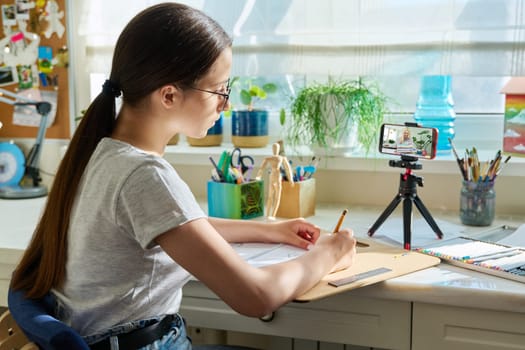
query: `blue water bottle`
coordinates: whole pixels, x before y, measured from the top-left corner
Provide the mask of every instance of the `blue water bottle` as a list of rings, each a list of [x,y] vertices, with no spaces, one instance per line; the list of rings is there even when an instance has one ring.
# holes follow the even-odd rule
[[[451,146],[448,138],[453,139],[455,134],[454,124],[456,116],[453,107],[454,106],[451,90],[451,76],[447,75],[428,75],[421,78],[421,88],[419,98],[416,104],[416,110],[414,116],[415,121],[419,124],[426,127],[438,128],[438,136],[437,149],[438,153],[443,153],[450,152]]]

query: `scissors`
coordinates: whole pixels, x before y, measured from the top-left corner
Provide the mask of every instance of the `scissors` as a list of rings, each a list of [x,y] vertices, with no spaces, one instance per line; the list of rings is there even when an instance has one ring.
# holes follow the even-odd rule
[[[253,169],[254,165],[254,161],[253,157],[249,156],[243,156],[240,148],[236,147],[237,148],[234,148],[231,154],[231,166],[235,168],[240,169],[241,173],[244,174],[250,169]]]

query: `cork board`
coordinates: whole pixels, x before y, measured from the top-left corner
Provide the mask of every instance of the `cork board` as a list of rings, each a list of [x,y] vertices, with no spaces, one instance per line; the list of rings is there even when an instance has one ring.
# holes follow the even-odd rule
[[[48,127],[45,138],[70,138],[69,94],[68,77],[67,28],[65,0],[0,0],[2,7],[1,18],[4,34],[0,34],[1,38],[6,38],[5,32],[7,26],[11,32],[10,37],[20,32],[18,19],[21,18],[25,25],[26,32],[37,34],[40,39],[38,47],[51,47],[53,60],[52,71],[42,74],[38,60],[33,62],[39,73],[37,77],[34,73],[33,80],[38,80],[38,86],[32,86],[42,91],[57,91],[57,102],[54,123]],[[4,126],[0,129],[0,138],[36,138],[39,127],[15,125],[13,121],[13,106],[0,101],[0,120]],[[0,86],[3,89],[13,92],[21,92],[19,82]],[[16,13],[14,18],[10,16],[13,9]],[[52,21],[60,21],[55,26],[51,25]],[[42,79],[46,79],[46,83],[42,84]],[[5,66],[6,60],[1,64]]]

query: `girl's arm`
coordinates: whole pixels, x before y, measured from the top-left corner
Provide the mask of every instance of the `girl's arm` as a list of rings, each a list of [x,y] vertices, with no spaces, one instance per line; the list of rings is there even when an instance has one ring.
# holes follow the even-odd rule
[[[156,241],[174,260],[206,285],[234,310],[247,316],[260,317],[266,315],[310,289],[329,272],[350,266],[355,256],[355,241],[350,230],[342,230],[336,234],[322,235],[308,252],[295,259],[262,268],[252,267],[243,260],[213,227],[207,219],[197,219],[169,231],[157,237]],[[268,225],[265,233],[259,224],[253,226],[258,236],[269,238],[273,232],[269,229],[273,224]],[[253,227],[247,223],[238,222],[243,228]]]
[[[289,220],[271,222],[267,222],[248,220],[237,220],[213,218],[209,217],[208,221],[223,238],[228,242],[254,242],[277,243],[286,243],[306,249],[312,244],[316,242],[320,234],[320,228],[313,224],[308,222],[302,218]]]

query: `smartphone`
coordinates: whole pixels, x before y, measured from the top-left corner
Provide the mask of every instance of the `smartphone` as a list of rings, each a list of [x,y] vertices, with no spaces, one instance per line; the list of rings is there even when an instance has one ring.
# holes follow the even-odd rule
[[[427,159],[431,159],[435,158],[437,141],[438,137],[438,132],[436,128],[416,126],[417,124],[386,124],[381,125],[379,148],[380,153],[396,155],[404,155]]]

